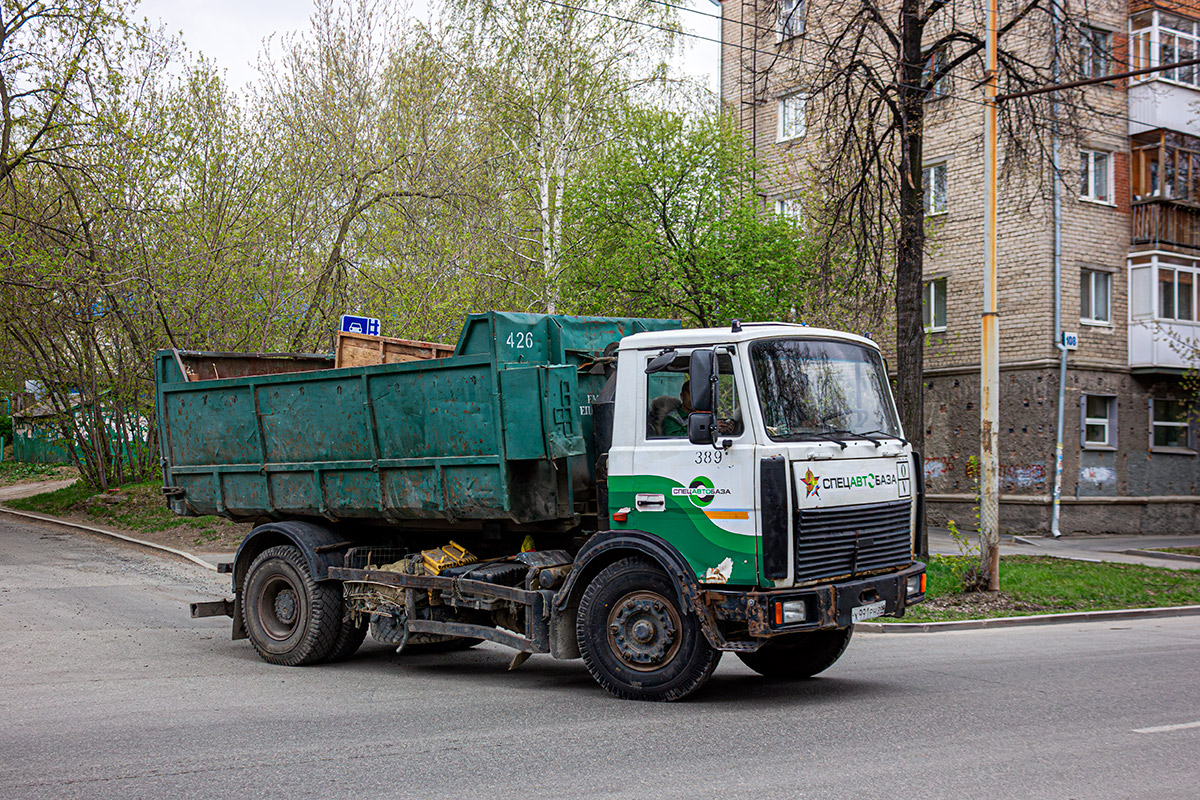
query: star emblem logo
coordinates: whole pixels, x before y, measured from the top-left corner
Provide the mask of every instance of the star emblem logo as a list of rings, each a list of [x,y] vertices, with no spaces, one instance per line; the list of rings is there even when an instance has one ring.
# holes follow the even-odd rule
[[[819,491],[818,478],[809,468],[802,481],[806,487],[806,498],[812,496],[819,496]]]

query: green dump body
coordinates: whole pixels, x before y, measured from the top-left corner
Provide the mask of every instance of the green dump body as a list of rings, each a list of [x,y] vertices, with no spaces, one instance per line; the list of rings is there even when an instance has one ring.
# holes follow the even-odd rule
[[[500,520],[518,524],[572,524],[592,498],[595,457],[589,401],[605,383],[604,365],[595,363],[607,345],[636,332],[680,328],[676,320],[577,317],[493,312],[468,316],[453,356],[441,359],[334,369],[332,359],[161,351],[156,358],[158,417],[164,464],[164,491],[173,510],[184,515],[220,514],[235,519],[319,518],[405,524],[423,520],[453,522]]]

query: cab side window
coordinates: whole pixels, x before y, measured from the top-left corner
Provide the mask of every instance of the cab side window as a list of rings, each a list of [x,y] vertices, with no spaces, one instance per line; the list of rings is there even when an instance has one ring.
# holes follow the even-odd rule
[[[688,371],[691,356],[680,356],[673,361],[667,369],[647,375],[646,439],[688,439],[688,416],[693,410]],[[727,435],[740,435],[745,429],[731,358],[724,354],[719,357],[719,374],[717,415],[720,432]]]
[[[687,438],[687,413],[684,406],[685,400],[691,403],[684,386],[687,382],[686,359],[682,371],[662,371],[647,376],[646,438],[650,439],[671,438]]]

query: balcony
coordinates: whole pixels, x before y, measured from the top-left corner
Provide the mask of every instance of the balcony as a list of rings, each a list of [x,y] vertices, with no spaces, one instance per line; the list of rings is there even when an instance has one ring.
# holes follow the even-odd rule
[[[1131,243],[1135,245],[1165,245],[1200,249],[1200,208],[1160,199],[1149,200],[1132,205]]]
[[[1200,321],[1197,314],[1197,288],[1200,283],[1200,259],[1176,253],[1149,251],[1131,254],[1129,258],[1129,306],[1130,320],[1128,336],[1129,364],[1134,372],[1177,374],[1200,367]]]

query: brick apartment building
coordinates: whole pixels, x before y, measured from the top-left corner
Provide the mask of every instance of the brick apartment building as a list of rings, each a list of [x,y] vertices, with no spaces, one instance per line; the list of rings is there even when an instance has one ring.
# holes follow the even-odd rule
[[[1060,530],[1064,533],[1168,533],[1200,531],[1200,468],[1196,421],[1187,419],[1181,375],[1194,363],[1200,342],[1200,66],[1089,86],[1086,100],[1099,112],[1088,115],[1079,138],[1064,139],[1060,150],[1064,181],[1061,205],[1062,330],[1078,333],[1078,348],[1067,353]],[[983,250],[983,119],[977,75],[951,75],[928,96],[924,162],[928,243],[925,265],[926,367],[926,472],[931,524],[950,518],[972,527],[979,423],[979,357]],[[1060,357],[1054,329],[1054,230],[1049,169],[1044,166],[1002,182],[998,226],[998,300],[1000,315],[1001,530],[1049,532],[1054,481]],[[773,174],[766,202],[779,213],[797,213],[808,143],[821,134],[806,117],[807,94],[802,71],[771,68],[819,52],[809,41],[819,25],[805,25],[803,0],[723,0],[721,94]],[[1200,0],[1159,0],[1159,4],[1097,1],[1070,27],[1072,59],[1062,80],[1093,77],[1195,58],[1200,52]],[[823,14],[837,14],[837,3],[823,7]]]

